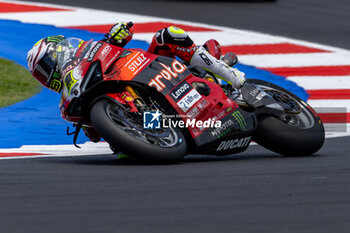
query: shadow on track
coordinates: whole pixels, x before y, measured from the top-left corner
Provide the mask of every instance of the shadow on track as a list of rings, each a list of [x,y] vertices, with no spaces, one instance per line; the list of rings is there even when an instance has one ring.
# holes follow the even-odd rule
[[[321,155],[316,154],[316,155],[304,157],[285,157],[269,151],[265,153],[245,153],[233,155],[225,156],[201,155],[188,155],[181,161],[173,163],[167,163],[151,162],[143,161],[132,159],[119,159],[114,155],[96,155],[76,157],[64,157],[50,158],[41,161],[47,163],[62,164],[81,165],[104,166],[159,166],[168,165],[172,166],[179,165],[187,165],[192,164],[222,162],[235,162],[254,161],[265,160],[296,159],[300,158],[300,159],[320,157]]]
[[[158,1],[179,2],[211,2],[215,4],[217,4],[217,2],[237,3],[260,3],[273,2],[277,2],[277,0],[215,0],[217,1],[209,0],[152,0],[154,1]]]

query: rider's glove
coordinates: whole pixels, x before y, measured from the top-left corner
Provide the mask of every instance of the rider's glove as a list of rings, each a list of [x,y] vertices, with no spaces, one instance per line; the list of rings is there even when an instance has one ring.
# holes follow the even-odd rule
[[[109,32],[110,36],[110,37],[112,40],[112,42],[120,44],[124,41],[122,40],[128,40],[128,42],[131,38],[133,33],[132,32],[130,29],[130,28],[127,23],[123,22],[119,23],[118,23],[113,26],[112,27]]]

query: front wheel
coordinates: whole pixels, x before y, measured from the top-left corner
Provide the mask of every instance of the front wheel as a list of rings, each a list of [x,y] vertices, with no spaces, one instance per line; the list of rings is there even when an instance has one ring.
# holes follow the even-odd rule
[[[266,148],[283,155],[288,156],[302,156],[311,155],[317,152],[323,145],[325,137],[325,131],[321,120],[314,110],[308,104],[298,97],[290,92],[278,86],[268,82],[260,80],[247,80],[261,88],[276,100],[285,104],[288,108],[283,116],[279,118],[271,115],[264,115],[258,116],[258,128],[254,138],[256,142]]]
[[[123,108],[115,102],[105,99],[101,99],[93,105],[90,115],[91,121],[97,131],[109,144],[131,156],[138,159],[156,161],[164,161],[162,162],[181,160],[186,155],[187,147],[185,139],[180,130],[172,128],[169,128],[161,130],[149,130],[143,129],[142,116],[140,113],[132,113]]]

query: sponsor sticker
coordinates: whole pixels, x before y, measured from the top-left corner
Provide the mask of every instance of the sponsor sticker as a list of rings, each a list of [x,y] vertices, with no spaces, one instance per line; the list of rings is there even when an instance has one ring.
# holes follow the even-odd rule
[[[251,140],[251,136],[248,137],[237,139],[232,140],[224,141],[221,142],[216,150],[217,151],[224,151],[230,149],[242,148],[247,146]]]
[[[237,121],[239,124],[240,127],[244,132],[247,128],[247,124],[244,117],[242,115],[240,111],[238,110],[237,110],[233,112],[232,115]]]
[[[146,57],[143,53],[138,53],[139,55],[132,58],[126,65],[129,70],[135,74],[147,64],[150,60],[150,59]]]
[[[204,99],[200,101],[197,106],[200,110],[202,110],[208,106],[209,104],[210,103],[206,100]]]
[[[189,111],[188,112],[186,115],[187,117],[192,119],[196,117],[200,112],[198,108],[199,107],[194,106],[196,107],[194,107]]]
[[[213,64],[213,63],[208,57],[208,56],[203,53],[200,53],[199,55],[205,63],[209,66]]]
[[[218,127],[211,131],[211,135],[214,137],[220,138],[224,136],[228,133],[232,131],[234,128],[233,129],[234,122],[230,119],[225,122],[222,123],[221,127]]]
[[[202,98],[201,97],[200,93],[198,93],[198,91],[194,89],[193,89],[183,97],[177,104],[185,113],[198,101]]]
[[[164,83],[164,79],[170,81],[174,78],[177,78],[179,74],[182,74],[187,68],[177,60],[174,60],[171,65],[172,66],[168,66],[160,62],[159,64],[163,67],[164,67],[164,69],[160,71],[160,73],[153,78],[152,78],[148,84],[151,87],[153,87],[157,89],[157,91],[161,92],[162,91],[166,88],[166,85]]]
[[[193,88],[190,84],[185,81],[185,82],[182,83],[175,88],[174,89],[170,94],[170,97],[176,102],[186,95],[189,91],[193,89]]]
[[[112,49],[112,47],[107,44],[103,49],[100,54],[99,57],[100,60],[104,60],[108,54],[109,54]]]
[[[88,57],[87,61],[89,62],[93,61],[94,58],[98,50],[102,47],[103,43],[99,42],[93,47],[93,48],[88,56]]]

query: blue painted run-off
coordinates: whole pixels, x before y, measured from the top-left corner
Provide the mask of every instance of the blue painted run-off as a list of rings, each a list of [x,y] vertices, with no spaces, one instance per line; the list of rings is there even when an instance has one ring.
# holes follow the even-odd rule
[[[0,109],[0,148],[16,148],[25,145],[41,145],[72,144],[72,137],[66,135],[66,128],[72,124],[65,121],[61,118],[58,106],[60,96],[54,92],[50,91],[46,89],[42,89],[40,93],[29,99],[11,106]],[[59,28],[47,25],[31,24],[22,23],[17,21],[4,20],[0,20],[0,57],[12,60],[26,67],[26,53],[39,39],[51,35],[64,35],[67,37],[78,37],[86,40],[91,39],[98,40],[104,36],[99,33],[93,33],[81,30]],[[238,64],[236,67],[246,73],[248,78],[256,78],[270,81],[279,85],[291,91],[306,100],[307,96],[306,91],[292,82],[288,81],[283,77],[274,75],[267,71],[260,70],[253,67]],[[147,49],[148,45],[146,42],[134,40],[127,45],[131,48],[138,48]],[[82,143],[88,140],[81,132],[77,143]]]

